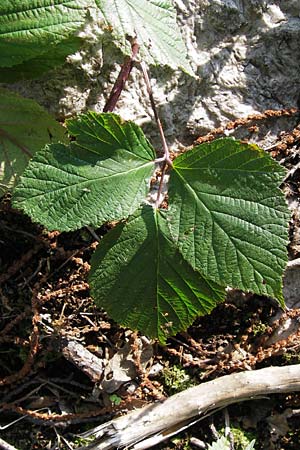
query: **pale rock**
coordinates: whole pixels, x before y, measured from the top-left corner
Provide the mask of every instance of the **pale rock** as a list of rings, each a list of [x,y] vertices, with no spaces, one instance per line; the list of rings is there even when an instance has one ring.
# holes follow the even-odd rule
[[[178,21],[196,77],[192,78],[180,71],[174,72],[166,68],[151,68],[151,75],[155,97],[169,144],[174,146],[176,141],[184,144],[191,143],[195,137],[238,117],[271,108],[296,107],[300,92],[300,2],[296,0],[283,1],[277,0],[174,0],[178,15]],[[42,80],[18,83],[14,88],[26,96],[35,98],[59,118],[76,114],[91,109],[101,112],[123,60],[119,50],[110,45],[106,49],[99,41],[102,35],[101,18],[95,10],[91,9],[85,30],[79,34],[87,40],[81,51],[68,58],[69,64],[45,76]],[[116,109],[123,117],[141,123],[155,145],[160,145],[150,105],[140,72],[135,69]]]

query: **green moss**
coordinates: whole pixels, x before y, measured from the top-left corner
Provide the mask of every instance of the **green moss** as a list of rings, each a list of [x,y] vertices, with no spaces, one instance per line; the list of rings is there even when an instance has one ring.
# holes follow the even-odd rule
[[[230,430],[234,439],[234,446],[235,450],[245,450],[249,445],[252,441],[256,439],[256,437],[254,433],[244,431],[237,427],[232,427],[231,425]],[[222,435],[224,435],[225,430],[223,428],[218,432]]]
[[[162,381],[165,392],[169,395],[175,394],[195,385],[196,384],[186,371],[178,365],[175,365],[171,367],[166,367],[163,372]]]
[[[253,325],[252,329],[254,336],[263,335],[267,329],[269,327],[261,321],[256,324]]]
[[[174,444],[174,448],[176,449],[185,450],[191,450],[192,446],[190,444],[190,439],[187,437],[179,438],[181,437],[176,437],[172,439],[171,438],[171,443]]]
[[[285,352],[282,356],[284,360],[287,364],[299,364],[300,362],[300,354],[295,352],[292,350]]]
[[[251,432],[247,432],[238,428],[231,428],[231,431],[234,437],[235,447],[236,450],[243,450],[255,439],[255,435]]]
[[[74,448],[80,447],[87,446],[93,442],[95,438],[95,436],[94,436],[87,438],[83,438],[79,436],[78,436],[73,440],[72,444],[76,447]]]

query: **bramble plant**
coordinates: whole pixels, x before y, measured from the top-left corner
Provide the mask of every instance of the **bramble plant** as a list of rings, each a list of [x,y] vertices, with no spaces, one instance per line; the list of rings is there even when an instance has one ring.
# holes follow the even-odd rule
[[[96,2],[103,15],[105,27],[109,25],[124,51],[128,51],[126,36],[131,36],[131,56],[126,60],[104,113],[88,112],[66,122],[70,142],[54,141],[34,154],[13,193],[13,205],[51,230],[70,231],[89,224],[95,228],[108,221],[119,221],[117,225],[104,236],[92,258],[89,281],[95,302],[102,307],[120,324],[140,331],[163,342],[171,335],[188,327],[197,316],[209,313],[224,297],[227,286],[275,298],[283,305],[282,276],[287,262],[288,222],[289,212],[282,192],[279,188],[286,171],[257,145],[242,143],[230,138],[219,139],[196,147],[174,158],[170,157],[153,101],[145,67],[141,64],[153,108],[163,142],[164,155],[158,155],[139,126],[111,112],[130,72],[140,44],[140,56],[150,64],[164,63],[190,71],[185,55],[171,2],[145,1],[100,1]],[[152,178],[158,166],[161,170],[159,187],[154,203],[148,199]],[[162,203],[161,190],[169,174],[167,202]],[[6,132],[6,140],[19,149],[10,133]],[[85,2],[55,2],[60,5],[81,4]],[[160,27],[161,21],[173,27]],[[32,58],[34,45],[28,45]],[[0,109],[0,137],[2,128]],[[0,48],[6,48],[2,41]]]

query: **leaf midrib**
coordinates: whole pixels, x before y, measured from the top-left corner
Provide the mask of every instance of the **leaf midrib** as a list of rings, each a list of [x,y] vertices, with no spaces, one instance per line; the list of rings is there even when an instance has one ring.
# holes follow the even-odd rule
[[[141,169],[154,164],[152,160],[146,164],[143,164],[137,167],[138,168],[131,169],[125,172],[118,172],[117,174],[109,175],[99,178],[92,178],[88,180],[68,185],[64,187],[51,190],[36,195],[32,195],[31,198],[36,198],[42,196],[50,195],[52,193],[60,191],[63,192],[69,189],[76,187],[83,187],[89,184],[94,183],[99,183],[99,184],[103,181],[109,179],[107,178],[112,178],[120,176],[124,176],[124,174],[129,174],[129,173],[138,171]],[[37,178],[33,177],[26,176],[26,180],[37,180]],[[38,179],[39,181],[48,182],[53,182],[53,180],[42,179]],[[55,169],[60,170],[65,173],[69,174],[70,173],[60,168],[55,167]],[[25,199],[19,202],[28,201]],[[76,177],[81,176],[76,174]],[[55,181],[56,184],[60,181]],[[43,165],[45,163],[38,163]]]

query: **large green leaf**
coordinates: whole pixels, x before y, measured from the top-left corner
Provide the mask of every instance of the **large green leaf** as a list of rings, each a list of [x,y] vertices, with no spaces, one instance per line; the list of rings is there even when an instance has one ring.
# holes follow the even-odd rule
[[[6,189],[14,187],[27,165],[29,160],[34,154],[48,143],[61,141],[63,143],[66,139],[66,133],[64,128],[58,123],[41,107],[33,100],[23,98],[16,94],[0,87],[0,196],[4,193]]]
[[[23,63],[25,61],[33,59],[52,50],[53,47],[69,38],[83,25],[87,11],[88,6],[92,4],[92,0],[24,0],[20,1],[14,0],[1,0],[0,5],[0,67],[9,67]]]
[[[68,122],[69,130],[77,140],[68,146],[56,144],[48,146],[43,150],[37,153],[30,162],[14,193],[14,206],[23,209],[35,221],[42,223],[50,229],[57,229],[63,231],[76,229],[89,224],[97,226],[108,220],[119,220],[133,213],[145,198],[149,189],[150,179],[154,169],[155,152],[138,126],[131,122],[123,122],[117,115],[89,113],[81,116],[77,119]]]
[[[5,67],[0,69],[0,83],[14,83],[21,80],[37,78],[46,72],[64,63],[67,56],[76,52],[80,47],[82,40],[74,35],[66,40],[65,40],[54,46],[50,46],[46,52],[24,62],[11,67]]]
[[[282,290],[282,277],[287,261],[286,245],[288,241],[288,225],[289,213],[283,194],[278,187],[285,174],[285,170],[262,150],[254,145],[246,145],[228,138],[201,145],[177,158],[174,162],[174,167],[170,177],[169,196],[170,219],[169,224],[172,235],[184,257],[192,266],[222,285],[227,285],[247,291],[274,297],[283,303]]]
[[[184,43],[182,39],[179,27],[176,21],[176,11],[170,0],[165,1],[155,0],[96,0],[97,3],[108,25],[113,27],[112,31],[117,38],[117,43],[125,52],[130,53],[130,46],[127,37],[136,37],[140,47],[140,52],[142,56],[148,64],[158,64],[167,65],[175,69],[179,67],[185,70],[186,72],[191,73],[191,68],[187,60],[187,51]]]
[[[118,322],[133,329],[137,329],[152,337],[156,337],[163,342],[171,335],[188,327],[196,316],[209,313],[224,296],[224,290],[195,271],[191,267],[182,257],[170,237],[166,222],[168,214],[164,217],[158,210],[154,210],[151,206],[145,206],[128,219],[127,223],[120,223],[103,238],[92,258],[90,280],[93,295],[97,304],[102,307]]]

